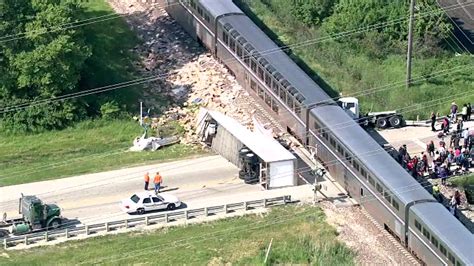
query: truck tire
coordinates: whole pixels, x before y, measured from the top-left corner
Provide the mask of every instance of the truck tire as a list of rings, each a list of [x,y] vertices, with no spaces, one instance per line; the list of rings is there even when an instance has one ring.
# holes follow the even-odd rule
[[[378,118],[377,117],[376,123],[376,127],[379,128],[387,128],[389,124],[389,123],[386,118],[382,117]]]
[[[401,117],[397,115],[390,117],[389,120],[390,125],[395,128],[398,128],[402,126],[402,117]]]
[[[50,223],[48,227],[50,228],[48,229],[56,229],[60,227],[61,223],[61,219],[57,218],[55,219],[53,219]]]

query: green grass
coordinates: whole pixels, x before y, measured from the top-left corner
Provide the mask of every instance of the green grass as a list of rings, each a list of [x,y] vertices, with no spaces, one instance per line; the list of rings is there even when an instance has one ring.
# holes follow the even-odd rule
[[[454,186],[458,187],[462,187],[464,188],[471,185],[471,186],[474,185],[474,174],[470,174],[470,175],[455,177],[450,179],[450,181]]]
[[[17,184],[54,179],[69,176],[121,168],[129,166],[161,161],[170,159],[181,158],[201,153],[201,152],[188,146],[177,144],[152,152],[128,152],[127,150],[132,144],[134,138],[143,134],[143,129],[135,122],[127,120],[97,120],[81,122],[74,126],[62,131],[55,131],[31,135],[0,135],[0,186]]]
[[[55,246],[36,248],[24,251],[6,251],[0,258],[0,264],[17,265],[71,265],[81,263],[88,265],[95,263],[110,265],[146,264],[150,265],[203,265],[210,264],[219,265],[230,263],[241,265],[263,265],[266,248],[273,237],[272,247],[267,264],[278,264],[349,265],[353,265],[354,253],[336,239],[337,234],[335,230],[325,222],[325,218],[321,209],[312,207],[300,207],[288,206],[273,209],[269,214],[263,217],[249,216],[234,218],[184,227],[178,227],[143,233],[133,233],[102,237],[65,243]]]
[[[87,60],[85,69],[88,70],[81,73],[81,88],[85,90],[118,83],[135,79],[139,77],[135,64],[138,62],[138,55],[132,49],[141,42],[125,21],[123,17],[110,16],[112,17],[105,17],[99,22],[84,26],[85,35],[87,42],[93,44],[92,56]],[[130,110],[130,106],[136,106],[140,92],[140,86],[130,86],[106,93],[97,94],[101,96],[105,95],[118,102],[127,104],[122,109]],[[85,18],[94,18],[111,14],[115,14],[114,10],[109,6],[105,0],[96,0],[92,1],[82,1],[86,11]],[[92,94],[91,99],[97,96]]]
[[[438,111],[443,115],[447,114],[452,101],[462,104],[468,102],[474,102],[474,96],[471,92],[474,88],[474,78],[472,74],[473,58],[465,53],[456,57],[451,50],[436,58],[421,58],[415,55],[413,62],[413,78],[424,76],[430,76],[427,81],[419,82],[407,90],[404,83],[406,70],[405,55],[388,54],[382,59],[373,58],[363,51],[354,50],[349,45],[331,40],[327,41],[318,41],[328,35],[318,28],[309,28],[294,19],[288,10],[288,0],[257,0],[253,1],[235,0],[242,8],[271,38],[284,45],[292,45],[316,39],[316,43],[292,48],[292,57],[332,96],[349,96],[354,95],[360,99],[363,111],[401,110],[406,117],[413,118],[418,115],[422,118],[428,118],[431,111]],[[364,96],[360,96],[373,88],[381,88],[387,85],[386,89]],[[440,76],[434,76],[438,71],[458,71]],[[341,39],[352,37],[350,35]]]

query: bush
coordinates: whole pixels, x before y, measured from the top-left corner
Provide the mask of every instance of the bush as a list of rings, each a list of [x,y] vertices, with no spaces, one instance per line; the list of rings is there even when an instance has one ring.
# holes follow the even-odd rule
[[[120,115],[120,108],[117,103],[116,101],[110,101],[101,105],[100,109],[101,115],[104,119],[114,119],[119,117]]]
[[[333,11],[333,7],[338,2],[334,0],[293,0],[293,4],[290,8],[292,15],[304,24],[308,26],[313,26],[321,24],[323,20],[331,15]]]

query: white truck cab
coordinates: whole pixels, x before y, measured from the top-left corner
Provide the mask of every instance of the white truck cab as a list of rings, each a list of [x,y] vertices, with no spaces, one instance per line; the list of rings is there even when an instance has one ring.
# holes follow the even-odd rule
[[[341,97],[337,102],[340,107],[351,117],[363,126],[374,125],[378,128],[388,128],[389,126],[397,128],[402,126],[404,122],[402,115],[397,113],[396,111],[370,112],[365,116],[361,116],[360,113],[359,100],[354,97]]]

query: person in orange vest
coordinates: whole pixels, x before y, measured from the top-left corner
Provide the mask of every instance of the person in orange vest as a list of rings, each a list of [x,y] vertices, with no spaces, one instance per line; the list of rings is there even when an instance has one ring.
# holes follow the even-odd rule
[[[144,190],[147,191],[148,191],[149,181],[150,181],[149,172],[146,172],[145,176],[144,177],[144,183],[145,181]]]
[[[162,181],[162,176],[158,173],[160,172],[157,172],[154,178],[155,192],[157,195],[159,192]]]

